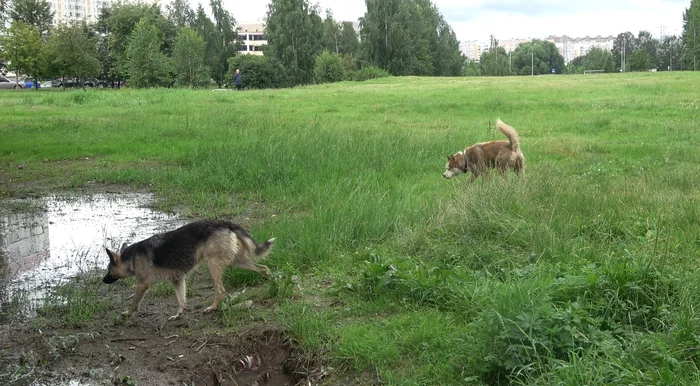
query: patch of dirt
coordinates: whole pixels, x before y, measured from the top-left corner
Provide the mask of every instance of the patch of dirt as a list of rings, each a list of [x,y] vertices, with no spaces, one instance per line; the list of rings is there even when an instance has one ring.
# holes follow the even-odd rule
[[[114,317],[127,304],[121,304],[82,328],[50,327],[24,320],[0,326],[0,384],[13,386],[64,385],[69,386],[98,385],[150,385],[207,386],[228,385],[273,386],[318,384],[313,379],[319,380],[327,375],[326,370],[318,366],[311,372],[307,371],[308,360],[289,337],[285,330],[275,325],[262,322],[241,321],[241,327],[225,328],[220,326],[219,313],[206,314],[200,313],[210,300],[211,289],[197,288],[198,293],[188,300],[188,310],[179,320],[167,321],[168,316],[177,308],[174,296],[159,297],[146,294],[137,313],[125,320]],[[265,307],[260,302],[252,307]]]

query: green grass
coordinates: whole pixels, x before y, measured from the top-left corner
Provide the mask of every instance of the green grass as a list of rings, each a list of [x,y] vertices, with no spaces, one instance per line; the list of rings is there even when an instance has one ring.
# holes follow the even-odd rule
[[[700,326],[700,278],[695,260],[700,242],[700,120],[700,76],[691,72],[495,78],[389,78],[371,81],[242,93],[177,90],[112,90],[0,93],[3,118],[0,122],[0,164],[27,162],[25,169],[5,168],[0,194],[10,197],[22,191],[73,188],[93,180],[153,190],[159,208],[197,217],[250,217],[251,232],[257,239],[278,238],[269,265],[280,274],[268,294],[276,298],[274,320],[289,327],[303,349],[316,353],[339,370],[368,381],[400,385],[471,384],[695,384],[700,381],[696,336]],[[526,160],[526,179],[490,177],[469,185],[466,177],[446,181],[441,176],[446,156],[476,142],[503,138],[493,127],[498,116],[519,131]],[[255,285],[259,278],[232,271],[227,281]]]

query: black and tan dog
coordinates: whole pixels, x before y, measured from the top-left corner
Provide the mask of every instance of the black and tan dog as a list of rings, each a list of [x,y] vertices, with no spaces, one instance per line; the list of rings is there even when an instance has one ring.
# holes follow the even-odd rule
[[[444,178],[449,179],[462,173],[471,172],[471,182],[479,176],[487,174],[489,169],[496,169],[503,174],[510,169],[521,175],[524,173],[524,166],[525,162],[523,154],[520,148],[519,136],[514,128],[504,123],[498,118],[497,123],[498,128],[508,139],[508,141],[495,141],[478,143],[467,148],[463,151],[447,157],[448,161],[446,165],[446,170],[443,174]]]
[[[107,249],[109,260],[108,271],[102,282],[110,284],[120,279],[134,276],[137,282],[135,294],[130,308],[122,314],[129,316],[137,310],[139,303],[152,281],[170,280],[174,284],[178,303],[178,312],[168,320],[177,319],[183,312],[186,306],[186,274],[204,261],[215,285],[214,303],[203,311],[207,313],[218,308],[225,295],[222,279],[223,270],[229,265],[259,272],[263,271],[269,276],[269,268],[256,262],[269,254],[274,242],[273,238],[260,245],[244,230],[240,226],[226,221],[212,220],[203,220],[188,224],[170,232],[158,234],[129,246],[123,245],[119,253]]]

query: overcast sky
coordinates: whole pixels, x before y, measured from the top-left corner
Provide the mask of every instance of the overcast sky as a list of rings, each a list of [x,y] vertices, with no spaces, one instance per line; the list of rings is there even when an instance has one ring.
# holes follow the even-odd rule
[[[661,25],[665,26],[665,34],[680,34],[684,9],[690,6],[690,0],[538,0],[527,1],[506,0],[432,0],[455,31],[460,41],[488,39],[492,33],[499,41],[511,38],[542,38],[552,35],[568,35],[572,37],[616,35],[621,32],[630,31],[636,36],[640,30],[650,31],[655,37],[659,36]],[[256,21],[265,17],[268,2],[264,0],[223,0],[225,6],[234,16],[238,22]],[[365,13],[366,9],[364,0],[311,0],[323,9],[330,8],[336,20],[355,21]],[[209,1],[203,1],[206,9]],[[199,0],[191,0],[194,4]]]

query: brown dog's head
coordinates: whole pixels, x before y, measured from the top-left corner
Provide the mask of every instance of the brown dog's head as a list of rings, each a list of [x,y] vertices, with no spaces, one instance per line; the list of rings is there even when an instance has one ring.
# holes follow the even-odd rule
[[[103,279],[103,282],[109,284],[113,283],[119,279],[126,278],[134,275],[133,264],[133,260],[126,261],[122,258],[122,254],[127,247],[125,242],[118,253],[106,248],[106,251],[109,257],[109,264],[107,269],[107,273]]]
[[[444,178],[449,179],[453,177],[463,173],[466,169],[466,157],[461,151],[456,154],[451,156],[447,156],[448,161],[446,165],[446,169],[443,175]]]

